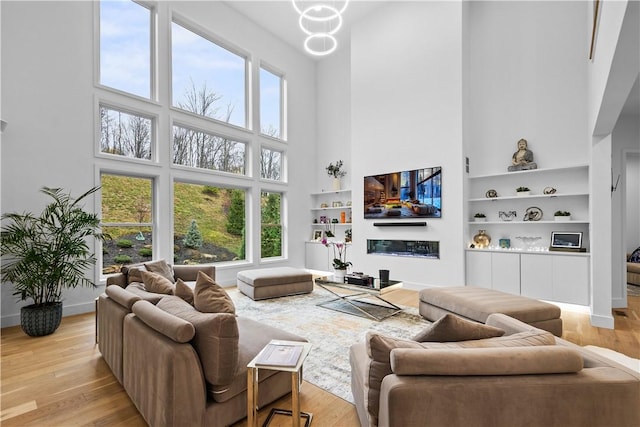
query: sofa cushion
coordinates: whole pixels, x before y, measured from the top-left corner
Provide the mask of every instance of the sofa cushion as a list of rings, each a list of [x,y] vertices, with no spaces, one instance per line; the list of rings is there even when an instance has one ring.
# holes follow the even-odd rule
[[[178,296],[188,303],[193,305],[194,301],[194,294],[193,289],[182,280],[179,277],[176,281],[174,295]]]
[[[462,317],[452,314],[446,314],[435,322],[427,327],[416,335],[412,340],[420,342],[445,342],[482,339],[496,337],[504,335],[505,331],[501,329],[464,319]]]
[[[169,280],[160,274],[146,271],[141,272],[142,279],[145,289],[149,292],[155,293],[172,295],[174,292],[175,285]]]
[[[238,367],[238,342],[239,338],[238,327],[235,315],[227,313],[202,313],[180,298],[175,296],[165,296],[158,302],[157,307],[191,323],[195,328],[195,336],[191,342],[198,355],[202,365],[204,376],[209,384],[225,386],[232,382]]]
[[[172,315],[167,312],[160,309],[147,301],[138,301],[133,306],[132,311],[137,316],[146,324],[153,329],[172,339],[174,341],[180,343],[185,343],[190,341],[195,335],[195,329],[193,325],[187,321]]]
[[[226,313],[235,314],[235,305],[225,290],[220,286],[211,278],[204,273],[200,271],[197,276],[194,292],[194,306],[198,311],[206,313]]]
[[[395,375],[447,375],[451,376],[490,375],[524,375],[568,373],[574,373],[583,369],[583,358],[579,352],[571,348],[559,346],[529,346],[531,347],[487,348],[445,349],[413,349],[399,348],[391,351],[391,369]]]
[[[163,294],[148,292],[142,282],[133,282],[127,286],[125,290],[138,296],[143,300],[148,301],[155,305],[166,295]]]
[[[147,271],[160,274],[172,283],[174,283],[175,279],[173,269],[164,259],[160,259],[152,262],[144,263],[144,267],[145,267]]]
[[[432,349],[461,348],[513,347],[544,345],[555,345],[555,339],[552,333],[534,328],[532,330],[515,333],[510,335],[479,340],[470,340],[455,342],[435,342],[419,343],[415,341],[395,338],[368,331],[365,340],[368,355],[370,359],[368,375],[364,382],[367,389],[367,410],[373,425],[377,425],[377,420],[379,409],[380,388],[384,377],[392,373],[390,361],[390,352],[395,348]]]
[[[130,311],[135,302],[139,301],[141,298],[137,295],[133,293],[129,292],[117,285],[111,285],[106,287],[105,292],[109,297],[125,308]]]
[[[147,270],[143,264],[133,264],[121,267],[121,272],[126,276],[127,280],[127,284],[136,283],[142,283],[142,277],[141,272]]]

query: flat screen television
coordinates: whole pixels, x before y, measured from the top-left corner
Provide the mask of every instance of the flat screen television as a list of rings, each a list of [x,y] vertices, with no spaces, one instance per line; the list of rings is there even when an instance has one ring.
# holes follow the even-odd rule
[[[442,182],[442,167],[430,167],[426,168],[373,175],[364,177],[364,219],[379,219],[383,218],[400,219],[431,218],[440,218],[442,214],[441,192]]]

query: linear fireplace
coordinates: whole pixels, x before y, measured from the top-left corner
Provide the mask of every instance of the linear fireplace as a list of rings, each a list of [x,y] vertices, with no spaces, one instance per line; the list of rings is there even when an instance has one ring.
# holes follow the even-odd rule
[[[389,240],[367,239],[367,253],[371,254],[406,257],[414,257],[435,259],[439,259],[439,241],[426,241],[404,240]]]

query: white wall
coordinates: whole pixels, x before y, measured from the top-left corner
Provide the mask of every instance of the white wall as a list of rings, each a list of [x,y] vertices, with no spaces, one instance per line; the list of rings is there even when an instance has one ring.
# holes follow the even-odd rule
[[[589,163],[590,147],[586,132],[587,78],[585,67],[585,30],[586,10],[583,2],[470,2],[469,37],[469,78],[468,153],[471,165],[471,175],[477,175],[506,172],[519,139],[526,138],[539,168],[550,168]]]
[[[2,1],[1,6],[2,56],[2,118],[9,123],[2,137],[2,212],[40,211],[46,200],[37,192],[42,185],[66,188],[76,195],[96,184],[94,149],[97,118],[93,71],[94,2],[18,2]],[[274,186],[285,191],[289,209],[285,214],[289,217],[287,249],[290,259],[282,264],[304,266],[304,242],[309,232],[306,206],[310,184],[315,179],[309,170],[315,148],[316,122],[315,65],[313,61],[260,28],[221,2],[160,2],[159,7],[165,19],[173,6],[183,16],[212,31],[225,40],[250,52],[252,61],[265,60],[270,65],[285,72],[288,81],[289,135],[287,166],[290,186]],[[93,311],[95,297],[104,289],[83,288],[64,293],[64,315]],[[159,178],[159,208],[166,219],[172,210],[171,193],[171,169],[167,159],[162,163],[152,167]],[[12,286],[2,284],[2,327],[18,323],[19,303],[11,296]],[[217,270],[217,278],[224,284],[234,284],[238,268],[234,266]],[[170,224],[164,220],[158,241],[172,242]],[[252,152],[253,170],[259,157],[256,146]],[[260,244],[253,240],[252,245],[254,259]],[[161,254],[171,256],[171,247],[161,248]],[[168,58],[166,50],[159,55],[161,63]],[[165,135],[163,144],[168,144],[169,138]],[[260,226],[254,220],[254,231]],[[97,278],[97,271],[88,274]],[[159,24],[167,26],[168,20]]]
[[[352,29],[351,45],[351,147],[353,195],[354,241],[352,255],[355,270],[375,274],[381,269],[389,269],[391,279],[401,280],[414,287],[459,285],[464,284],[462,170],[462,5],[458,2],[394,2],[378,8]],[[371,220],[363,220],[363,177],[368,175],[442,165],[442,219],[428,219],[426,229],[411,227],[376,228]],[[431,260],[371,255],[366,255],[366,239],[434,240],[440,242],[440,260]]]
[[[625,253],[632,253],[636,248],[640,247],[640,153],[626,153],[626,176],[625,180],[626,194],[626,218],[625,239],[626,243],[625,248]]]

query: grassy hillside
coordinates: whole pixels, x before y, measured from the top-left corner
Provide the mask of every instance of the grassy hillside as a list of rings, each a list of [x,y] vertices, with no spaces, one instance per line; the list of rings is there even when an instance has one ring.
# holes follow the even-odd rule
[[[241,236],[232,235],[226,232],[227,214],[229,208],[230,194],[227,190],[206,186],[190,184],[177,183],[174,188],[174,219],[175,235],[181,238],[187,231],[192,220],[196,220],[199,229],[205,242],[224,247],[234,252],[238,252],[242,240]],[[152,191],[151,180],[147,179],[117,176],[113,175],[103,175],[102,182],[102,194],[103,204],[102,221],[107,222],[150,222],[152,213],[150,204]],[[125,229],[111,230],[113,239],[118,239],[120,235],[130,233],[131,229]]]

